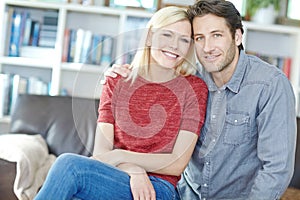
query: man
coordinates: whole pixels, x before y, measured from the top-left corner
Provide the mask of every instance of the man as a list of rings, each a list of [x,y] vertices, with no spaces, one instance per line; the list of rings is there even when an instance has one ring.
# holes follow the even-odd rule
[[[240,14],[231,2],[222,0],[200,0],[189,8],[189,14],[193,24],[195,46],[198,59],[205,70],[201,75],[208,87],[209,93],[206,121],[201,131],[201,135],[189,164],[183,174],[177,188],[182,199],[190,200],[199,199],[242,199],[260,200],[279,199],[286,189],[293,175],[296,133],[295,98],[289,81],[279,69],[266,63],[254,56],[248,55],[243,51],[242,40],[243,29]],[[116,72],[121,73],[122,69],[112,68]]]
[[[209,87],[209,97],[206,121],[201,133],[201,137],[190,162],[183,175],[178,188],[183,199],[190,199],[191,195],[200,196],[204,199],[279,199],[287,187],[293,174],[296,133],[296,121],[294,95],[288,80],[282,72],[253,56],[246,55],[242,46],[242,37],[243,31],[240,14],[231,2],[220,0],[201,0],[189,8],[189,14],[193,22],[194,38],[197,56],[204,69],[203,77]]]

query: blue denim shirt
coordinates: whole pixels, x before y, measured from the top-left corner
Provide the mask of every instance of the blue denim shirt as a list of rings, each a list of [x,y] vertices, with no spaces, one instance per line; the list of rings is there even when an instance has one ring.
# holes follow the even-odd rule
[[[206,199],[243,199],[263,200],[279,199],[284,192],[290,181],[293,173],[296,138],[296,123],[295,100],[293,91],[289,81],[279,69],[264,62],[254,56],[248,55],[241,51],[237,67],[230,81],[221,88],[217,88],[208,73],[203,72],[202,77],[207,83],[209,90],[206,121],[202,129],[201,134],[191,159],[178,184],[178,189],[182,199],[187,200]]]

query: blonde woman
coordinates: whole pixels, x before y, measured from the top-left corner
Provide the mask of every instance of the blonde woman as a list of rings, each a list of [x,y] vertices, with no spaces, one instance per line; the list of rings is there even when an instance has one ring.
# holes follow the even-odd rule
[[[72,154],[64,154],[59,157],[51,169],[44,185],[35,200],[78,199],[140,199],[179,199],[175,188],[181,174],[187,165],[195,146],[202,126],[204,122],[207,96],[207,86],[201,79],[193,75],[196,71],[191,25],[185,9],[171,6],[164,8],[155,13],[149,22],[144,36],[141,41],[142,47],[137,52],[131,66],[131,72],[128,78],[108,78],[103,88],[99,106],[99,114],[95,139],[93,156],[89,158]]]

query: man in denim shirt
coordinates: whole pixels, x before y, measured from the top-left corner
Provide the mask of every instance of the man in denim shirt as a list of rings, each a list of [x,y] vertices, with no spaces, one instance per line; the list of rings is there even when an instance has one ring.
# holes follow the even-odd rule
[[[256,57],[245,54],[242,44],[243,27],[240,14],[231,2],[222,0],[200,0],[189,8],[190,17],[193,21],[194,37],[198,60],[204,68],[201,73],[201,77],[206,81],[209,91],[206,120],[192,158],[183,174],[177,188],[182,200],[189,200],[205,199],[216,200],[225,199],[230,200],[270,200],[279,199],[286,189],[293,175],[296,138],[296,125],[295,100],[292,88],[288,79],[279,69],[264,62]],[[126,76],[128,69],[115,65],[106,75],[115,76],[114,72]]]
[[[178,189],[182,199],[190,200],[201,199],[237,199],[266,200],[279,199],[287,187],[293,174],[296,136],[296,120],[294,95],[289,81],[279,69],[264,62],[257,57],[248,55],[243,51],[242,40],[243,31],[240,14],[230,2],[221,0],[200,0],[188,9],[193,23],[195,45],[198,59],[204,68],[202,75],[208,86],[209,96],[206,119],[201,135],[191,160],[183,174]]]

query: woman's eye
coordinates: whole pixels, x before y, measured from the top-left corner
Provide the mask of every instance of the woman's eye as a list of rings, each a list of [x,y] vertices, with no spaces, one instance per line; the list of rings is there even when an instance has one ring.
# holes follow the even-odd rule
[[[167,33],[166,33],[161,34],[165,37],[171,37],[171,34]]]
[[[190,43],[192,41],[188,38],[181,38],[181,41],[185,43]]]

